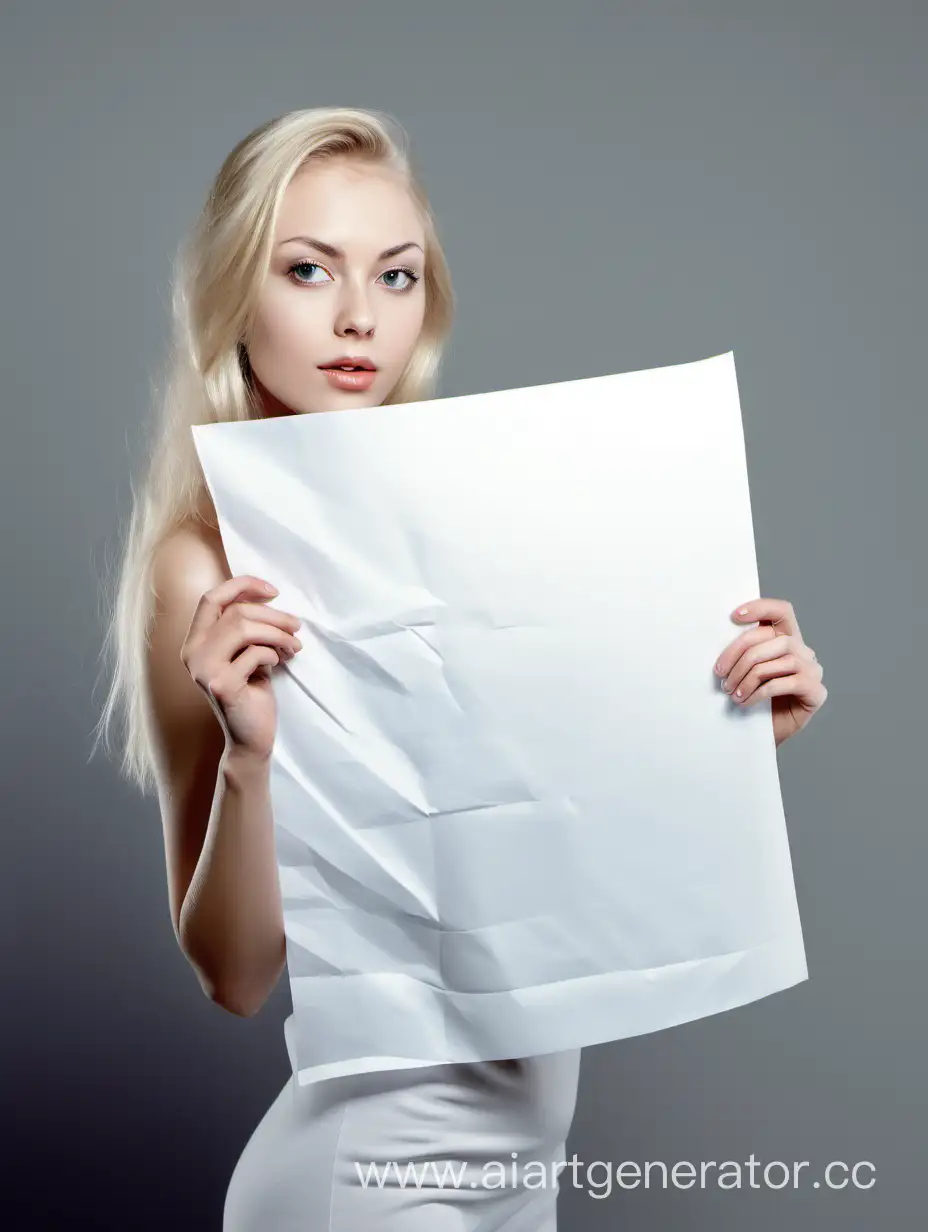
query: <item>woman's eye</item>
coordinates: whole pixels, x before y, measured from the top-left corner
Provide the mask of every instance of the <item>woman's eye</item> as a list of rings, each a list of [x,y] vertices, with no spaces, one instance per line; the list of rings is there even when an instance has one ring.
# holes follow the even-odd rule
[[[419,280],[417,276],[410,270],[403,268],[386,271],[382,277],[386,278],[400,276],[406,277],[407,281],[405,285],[397,287],[392,284],[388,284],[390,288],[405,292],[411,290]]]
[[[291,266],[288,272],[292,275],[299,270],[312,269],[321,270],[325,273],[321,266],[316,263],[307,261],[300,261]],[[296,280],[301,283],[305,283],[307,280],[301,277]]]
[[[409,269],[403,268],[396,268],[385,272],[381,277],[390,280],[386,284],[389,289],[404,292],[411,291],[419,280],[419,276]],[[326,280],[313,279],[312,276],[304,277],[302,272],[315,270],[327,274],[322,266],[317,263],[304,260],[295,263],[288,268],[288,275],[300,285],[319,285]],[[397,285],[395,279],[405,278],[406,282],[402,285]]]

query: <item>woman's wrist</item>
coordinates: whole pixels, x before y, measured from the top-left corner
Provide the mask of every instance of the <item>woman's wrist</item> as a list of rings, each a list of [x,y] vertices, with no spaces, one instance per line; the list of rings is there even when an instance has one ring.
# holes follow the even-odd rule
[[[241,745],[230,743],[226,747],[222,761],[222,769],[225,776],[238,784],[244,784],[250,780],[262,780],[268,778],[271,760],[271,755],[258,752]]]

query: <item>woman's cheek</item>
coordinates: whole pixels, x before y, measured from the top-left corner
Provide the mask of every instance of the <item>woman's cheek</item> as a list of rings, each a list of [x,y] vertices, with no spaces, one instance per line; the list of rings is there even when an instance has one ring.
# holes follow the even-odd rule
[[[314,315],[309,305],[295,305],[291,303],[275,304],[265,323],[265,337],[267,350],[286,371],[305,370],[320,360],[314,360],[313,338],[316,334]]]

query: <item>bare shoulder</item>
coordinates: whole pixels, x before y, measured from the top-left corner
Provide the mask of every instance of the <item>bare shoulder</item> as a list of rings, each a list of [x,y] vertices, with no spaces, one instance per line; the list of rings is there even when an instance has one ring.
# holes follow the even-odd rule
[[[195,593],[195,598],[188,617],[188,624],[199,596],[207,590],[231,576],[218,531],[200,522],[189,521],[171,531],[160,543],[154,553],[152,564],[152,581],[156,604],[156,614],[169,611],[178,601],[185,605]]]
[[[231,576],[218,533],[200,523],[188,522],[170,532],[157,547],[152,558],[151,582],[154,606],[147,659],[152,702],[159,717],[171,717],[175,709],[174,700],[189,703],[196,700],[199,692],[180,660],[180,654],[193,617],[202,595]]]
[[[180,655],[201,595],[231,576],[218,532],[198,522],[189,522],[167,534],[153,555],[151,581],[154,597],[154,611],[145,658],[145,682],[151,744],[163,820],[172,920],[178,930],[180,909],[201,850],[215,792],[220,759],[225,746],[225,735],[208,699],[191,677]]]

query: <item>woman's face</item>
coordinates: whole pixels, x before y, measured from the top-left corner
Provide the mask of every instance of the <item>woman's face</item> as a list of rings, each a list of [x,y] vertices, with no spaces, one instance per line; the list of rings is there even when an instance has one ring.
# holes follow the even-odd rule
[[[425,315],[424,229],[413,200],[395,171],[338,161],[305,166],[290,182],[279,212],[269,267],[259,297],[257,316],[245,344],[262,407],[268,416],[380,405],[396,384],[416,344]],[[377,366],[368,388],[342,389],[320,368],[344,355],[364,357]]]

